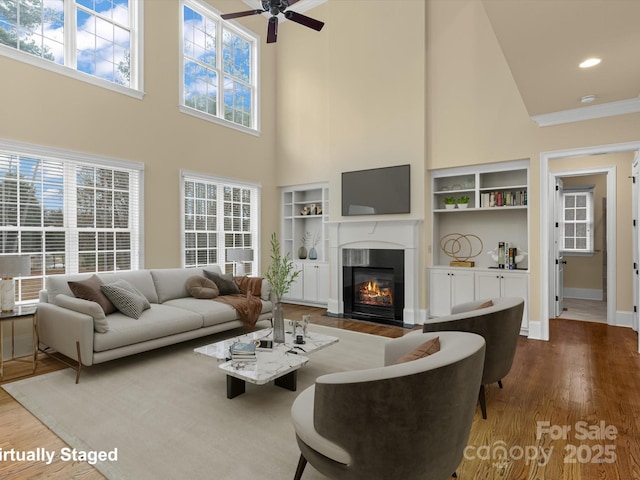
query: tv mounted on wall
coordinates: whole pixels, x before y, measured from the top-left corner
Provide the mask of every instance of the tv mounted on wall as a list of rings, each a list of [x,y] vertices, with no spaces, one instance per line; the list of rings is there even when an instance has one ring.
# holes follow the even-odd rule
[[[410,164],[346,172],[342,172],[342,216],[399,214],[410,213]]]

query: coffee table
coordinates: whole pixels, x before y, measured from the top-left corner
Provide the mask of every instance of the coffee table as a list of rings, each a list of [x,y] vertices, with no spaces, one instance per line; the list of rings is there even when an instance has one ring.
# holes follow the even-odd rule
[[[212,357],[222,362],[219,366],[227,375],[227,398],[231,399],[245,392],[246,382],[258,385],[263,385],[272,381],[278,386],[296,392],[297,384],[297,370],[309,361],[308,354],[337,343],[339,338],[314,332],[307,332],[304,344],[300,345],[295,344],[293,334],[285,332],[285,342],[281,344],[274,343],[274,350],[256,350],[257,361],[244,361],[230,360],[229,347],[236,342],[250,342],[260,339],[273,339],[272,329],[267,328],[194,349],[195,353]]]

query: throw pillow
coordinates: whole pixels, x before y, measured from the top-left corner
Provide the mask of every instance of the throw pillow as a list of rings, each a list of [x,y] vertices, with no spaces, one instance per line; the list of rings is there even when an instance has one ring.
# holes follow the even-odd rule
[[[103,285],[101,288],[103,292],[110,300],[120,312],[134,319],[138,319],[144,310],[144,302],[140,296],[122,287],[111,284],[112,285]]]
[[[220,292],[214,281],[208,278],[197,275],[188,278],[186,284],[187,289],[192,297],[200,299],[212,299],[218,297]]]
[[[426,357],[441,350],[440,347],[439,337],[434,337],[415,348],[397,360],[396,364],[404,363]]]
[[[477,307],[476,306],[476,310],[477,310],[490,307],[494,305],[492,301],[493,300],[488,300],[484,302]]]
[[[89,279],[81,281],[69,281],[68,283],[69,287],[76,298],[80,298],[98,303],[106,315],[110,314],[116,311],[116,309],[112,302],[107,298],[101,290],[103,283],[98,276],[94,274]]]
[[[139,296],[142,300],[145,310],[151,308],[151,306],[145,295],[139,290],[127,281],[122,279],[116,281],[108,284],[109,285],[117,286],[123,288],[128,291]]]
[[[236,283],[234,279],[233,274],[219,274],[215,272],[208,270],[203,270],[205,276],[213,281],[217,285],[220,295],[240,294],[241,293],[240,289]]]

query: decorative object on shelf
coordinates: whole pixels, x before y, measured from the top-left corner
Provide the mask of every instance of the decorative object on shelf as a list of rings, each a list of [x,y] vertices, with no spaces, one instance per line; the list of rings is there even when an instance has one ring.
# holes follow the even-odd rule
[[[234,276],[245,276],[245,269],[244,262],[248,262],[253,261],[253,250],[244,248],[233,248],[226,250],[226,260],[233,262],[234,270]]]
[[[459,267],[475,267],[475,262],[469,260],[481,254],[483,250],[483,242],[477,235],[471,234],[452,233],[443,236],[440,241],[441,250],[448,256],[454,259],[450,262],[450,266]]]
[[[497,264],[498,268],[512,269],[516,269],[518,264],[522,262],[527,256],[528,252],[519,250],[516,246],[508,244],[507,242],[500,242],[497,249],[486,252],[492,259]]]
[[[5,313],[13,312],[15,305],[15,288],[14,277],[20,277],[30,275],[30,256],[26,255],[1,255],[0,260],[0,310]]]
[[[309,207],[310,215],[316,215],[317,211],[317,207],[316,204],[310,204]]]
[[[322,205],[317,205],[316,208],[316,214],[318,215],[322,215],[323,210]]]
[[[461,209],[467,208],[468,206],[469,201],[469,197],[467,196],[462,196],[457,199],[457,207]]]
[[[298,250],[298,258],[303,260],[307,258],[308,251],[307,250],[306,246],[309,240],[310,232],[306,232],[302,235],[301,240],[301,245],[299,249]]]
[[[448,209],[454,209],[456,206],[456,201],[455,197],[445,197],[444,200],[445,208]]]
[[[320,238],[320,236],[317,231],[313,236],[312,245],[312,246],[309,251],[309,259],[312,260],[316,260],[318,257],[317,252],[315,247],[316,247],[319,242]]]
[[[310,210],[308,206],[305,206],[300,212],[301,215],[306,216],[310,214]]]
[[[282,254],[279,242],[275,233],[272,233],[271,240],[271,263],[264,275],[269,282],[273,293],[275,296],[275,301],[273,309],[273,337],[275,343],[283,343],[285,339],[284,334],[284,314],[281,303],[281,299],[288,291],[300,273],[300,270],[295,270],[293,262],[287,256]]]

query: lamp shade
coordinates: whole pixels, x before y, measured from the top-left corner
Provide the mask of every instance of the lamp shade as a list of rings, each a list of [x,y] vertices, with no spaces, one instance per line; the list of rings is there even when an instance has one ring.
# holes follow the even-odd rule
[[[26,276],[30,274],[30,257],[27,255],[0,255],[0,277],[7,278]]]
[[[227,249],[226,252],[227,261],[240,262],[253,261],[253,249],[234,248],[232,249]]]

